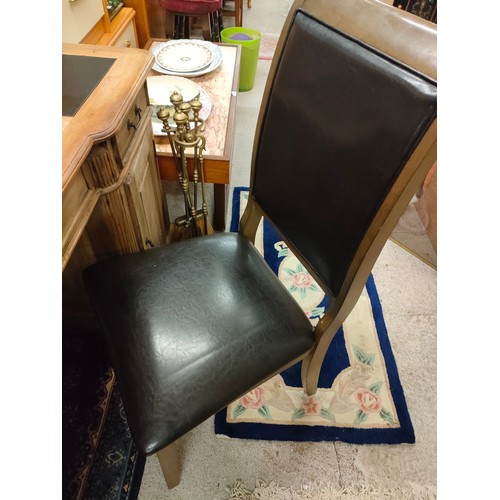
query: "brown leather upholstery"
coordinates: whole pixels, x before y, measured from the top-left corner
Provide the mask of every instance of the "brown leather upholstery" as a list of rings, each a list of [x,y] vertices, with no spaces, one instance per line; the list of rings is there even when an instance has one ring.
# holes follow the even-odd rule
[[[229,403],[297,359],[303,358],[303,378],[309,393],[313,393],[324,354],[335,333],[356,302],[370,272],[393,227],[436,158],[435,26],[374,0],[296,0],[285,25],[269,75],[259,119],[253,155],[249,202],[241,222],[240,234],[222,234],[199,238],[100,263],[86,270],[84,278],[107,339],[132,435],[140,451],[155,453]],[[269,217],[297,255],[334,301],[314,330],[301,310],[250,243],[262,214]],[[424,56],[414,49],[417,39]]]

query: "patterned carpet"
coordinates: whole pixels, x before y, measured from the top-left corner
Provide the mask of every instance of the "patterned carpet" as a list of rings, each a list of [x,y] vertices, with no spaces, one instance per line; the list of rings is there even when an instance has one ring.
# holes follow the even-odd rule
[[[63,337],[62,396],[63,413],[62,418],[62,496],[63,500],[133,500],[137,498],[146,458],[139,455],[132,441],[113,372],[109,365],[103,340],[100,335],[87,332],[65,332]]]

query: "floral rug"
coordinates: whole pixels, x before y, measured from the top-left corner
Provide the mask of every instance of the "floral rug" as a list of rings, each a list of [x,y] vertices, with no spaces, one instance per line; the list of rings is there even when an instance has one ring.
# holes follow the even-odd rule
[[[360,444],[375,443],[415,443],[415,437],[385,325],[382,310],[373,278],[371,275],[360,299],[331,344],[321,371],[317,394],[308,397],[302,389],[299,363],[266,382],[216,414],[215,421],[216,434],[235,438],[295,441],[341,441]],[[270,266],[307,314],[314,325],[328,307],[328,298],[280,238],[271,225],[264,221],[257,232],[256,245]],[[233,213],[230,231],[237,231],[239,221],[248,197],[248,188],[235,188],[233,195]]]

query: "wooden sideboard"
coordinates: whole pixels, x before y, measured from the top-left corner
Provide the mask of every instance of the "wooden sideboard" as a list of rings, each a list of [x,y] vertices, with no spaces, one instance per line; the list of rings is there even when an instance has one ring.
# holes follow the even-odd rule
[[[86,44],[125,47],[139,47],[136,21],[140,18],[142,23],[143,17],[138,16],[132,5],[128,6],[122,5],[111,17],[108,11],[106,0],[62,0],[62,42],[67,43],[82,43]]]
[[[151,126],[151,111],[145,80],[155,59],[149,52],[141,49],[129,49],[76,44],[63,44],[63,55],[83,57],[89,65],[95,61],[87,58],[112,59],[113,63],[74,116],[62,116],[62,257],[63,315],[70,317],[93,317],[80,274],[84,268],[100,259],[145,250],[165,243],[168,224],[168,212],[163,199]]]
[[[167,33],[167,14],[164,8],[159,5],[158,0],[123,0],[126,7],[132,8],[137,13],[135,18],[137,31],[138,46],[144,48],[150,38],[164,38]]]

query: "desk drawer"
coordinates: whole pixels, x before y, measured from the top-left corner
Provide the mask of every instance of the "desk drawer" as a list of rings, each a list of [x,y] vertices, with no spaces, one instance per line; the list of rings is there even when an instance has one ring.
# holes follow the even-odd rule
[[[142,86],[136,98],[130,108],[126,116],[116,135],[116,141],[119,158],[117,158],[118,163],[123,166],[123,160],[127,150],[140,124],[140,120],[146,115],[147,103],[147,95],[145,86]]]
[[[136,49],[137,45],[135,33],[135,29],[134,20],[132,20],[125,29],[118,39],[113,45],[117,47],[123,47],[128,48],[132,47]]]

